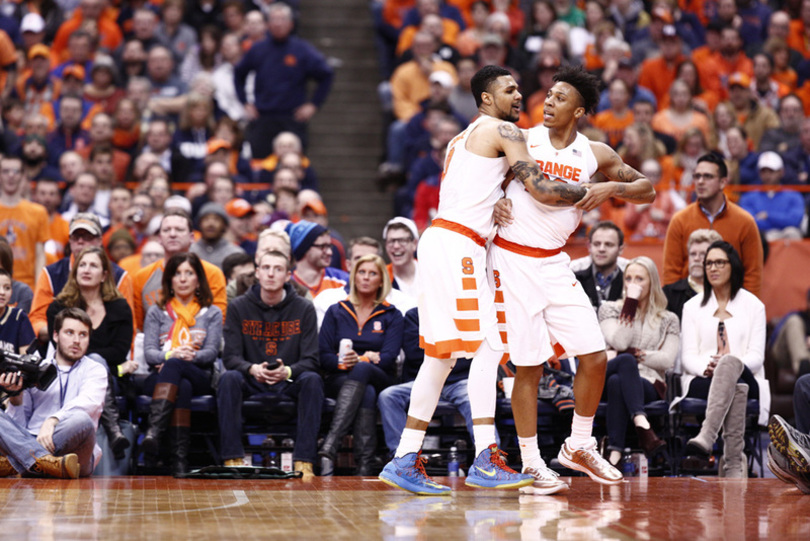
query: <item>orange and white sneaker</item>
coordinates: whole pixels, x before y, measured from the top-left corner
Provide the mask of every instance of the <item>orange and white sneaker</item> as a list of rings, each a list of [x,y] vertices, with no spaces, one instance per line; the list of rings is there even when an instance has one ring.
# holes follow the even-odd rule
[[[575,449],[570,446],[569,442],[570,438],[565,441],[558,455],[558,459],[561,464],[571,469],[585,473],[595,481],[601,484],[610,485],[615,485],[621,483],[623,479],[622,473],[608,462],[598,451],[595,438],[591,438],[591,444],[587,448]]]
[[[561,479],[558,473],[549,468],[541,458],[541,464],[537,467],[524,467],[523,473],[534,477],[534,482],[529,486],[520,489],[521,494],[547,495],[564,493],[569,491],[570,487],[566,482]]]

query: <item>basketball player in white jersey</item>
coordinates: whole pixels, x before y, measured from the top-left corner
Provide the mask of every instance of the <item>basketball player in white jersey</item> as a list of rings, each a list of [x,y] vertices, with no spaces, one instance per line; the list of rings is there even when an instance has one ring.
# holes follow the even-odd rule
[[[607,359],[604,341],[596,315],[587,295],[569,268],[569,258],[561,249],[578,226],[583,212],[594,209],[612,196],[633,203],[649,203],[656,199],[652,184],[638,172],[625,164],[613,149],[602,143],[593,142],[576,131],[578,120],[595,109],[599,98],[599,80],[580,68],[564,67],[556,73],[544,104],[544,123],[527,131],[529,152],[546,175],[565,185],[588,187],[588,194],[572,208],[553,208],[535,200],[520,183],[512,182],[506,188],[506,199],[500,204],[512,209],[506,225],[498,218],[500,226],[489,252],[489,262],[494,274],[498,300],[502,297],[509,355],[517,370],[512,397],[513,411],[524,471],[536,477],[535,483],[521,491],[542,494],[565,492],[569,487],[547,468],[539,453],[537,439],[537,391],[544,364],[553,354],[549,333],[572,356],[578,356],[579,364],[574,382],[575,410],[571,434],[561,449],[558,459],[566,467],[584,472],[599,483],[618,484],[623,475],[598,454],[592,432],[593,418],[603,391]],[[591,184],[591,176],[600,171],[609,181]]]
[[[496,66],[485,66],[473,77],[471,87],[481,116],[449,143],[446,155],[437,216],[423,235],[418,246],[420,342],[425,351],[425,358],[414,384],[407,422],[394,458],[385,467],[379,478],[393,486],[419,494],[447,494],[451,489],[436,483],[426,475],[420,451],[426,428],[434,413],[442,387],[457,357],[474,357],[468,382],[477,457],[465,481],[467,485],[485,488],[518,488],[532,483],[535,478],[511,470],[505,463],[495,441],[494,421],[497,367],[503,355],[503,347],[498,329],[494,305],[494,291],[486,269],[486,240],[494,230],[493,207],[503,195],[502,184],[511,165],[517,181],[535,197],[550,205],[570,207],[586,195],[585,187],[550,181],[546,179],[528,152],[524,135],[513,123],[518,119],[522,97],[515,81],[508,71]]]

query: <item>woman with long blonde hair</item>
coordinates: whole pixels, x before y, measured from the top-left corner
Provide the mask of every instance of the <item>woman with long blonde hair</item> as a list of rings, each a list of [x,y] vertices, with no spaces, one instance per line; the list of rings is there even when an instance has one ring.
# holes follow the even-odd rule
[[[331,475],[341,439],[354,424],[354,446],[359,475],[375,474],[374,454],[376,447],[376,401],[378,393],[395,382],[396,360],[402,345],[404,320],[399,310],[385,300],[391,288],[391,281],[382,258],[375,254],[369,254],[356,261],[350,273],[350,292],[346,299],[332,306],[326,311],[319,335],[320,362],[325,374],[326,395],[336,396],[336,406],[329,432],[319,451],[322,461],[322,475]],[[339,351],[342,339],[349,339],[353,342],[349,351]]]
[[[605,394],[607,401],[607,422],[609,461],[617,465],[627,444],[625,440],[627,427],[630,422],[634,425],[640,445],[650,457],[666,445],[652,429],[644,410],[644,404],[665,398],[665,372],[674,365],[679,346],[679,322],[676,315],[666,310],[667,300],[661,286],[656,265],[650,258],[643,256],[630,261],[624,271],[624,290],[622,299],[603,303],[598,314],[601,328],[608,347],[615,355],[607,364]]]

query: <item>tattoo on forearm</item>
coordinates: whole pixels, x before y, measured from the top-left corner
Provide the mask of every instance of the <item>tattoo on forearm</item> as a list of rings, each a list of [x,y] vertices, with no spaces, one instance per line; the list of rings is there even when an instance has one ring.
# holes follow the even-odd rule
[[[648,202],[649,193],[633,193],[628,188],[627,184],[640,179],[646,179],[643,175],[633,168],[624,164],[617,172],[614,180],[618,181],[617,191],[616,196],[624,201],[640,203]]]
[[[515,124],[508,122],[504,122],[498,126],[498,132],[500,136],[508,140],[512,141],[521,142],[525,142],[524,136],[522,132]]]
[[[571,206],[584,197],[587,191],[583,186],[551,181],[546,177],[534,163],[519,161],[512,165],[515,175],[526,187],[535,198],[545,204],[552,206]]]
[[[616,178],[619,182],[627,183],[632,182],[644,176],[633,168],[627,165],[623,166],[617,171]]]

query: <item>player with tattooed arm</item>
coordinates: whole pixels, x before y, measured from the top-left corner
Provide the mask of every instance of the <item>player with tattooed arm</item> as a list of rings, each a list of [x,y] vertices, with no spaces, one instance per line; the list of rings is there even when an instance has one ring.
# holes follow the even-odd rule
[[[426,475],[420,451],[426,429],[433,415],[443,384],[458,357],[473,357],[468,383],[477,456],[466,478],[466,485],[484,488],[517,488],[531,484],[535,478],[510,470],[495,442],[494,421],[497,367],[503,355],[503,347],[497,325],[491,276],[487,275],[486,240],[494,228],[494,206],[503,196],[502,184],[511,165],[518,183],[546,205],[569,207],[587,195],[585,186],[551,181],[545,177],[529,153],[523,133],[512,123],[518,119],[522,98],[516,82],[506,69],[487,65],[472,78],[471,88],[480,112],[478,119],[449,143],[445,161],[437,216],[421,238],[418,249],[419,287],[420,344],[425,351],[425,359],[414,383],[406,426],[394,458],[385,467],[379,478],[392,486],[419,494],[448,494],[451,488],[436,483]]]
[[[505,310],[505,328],[510,358],[517,368],[512,403],[524,472],[533,475],[535,482],[521,491],[537,494],[550,494],[568,491],[568,485],[546,466],[539,452],[537,438],[537,391],[544,364],[553,354],[552,339],[556,340],[570,355],[580,359],[573,385],[576,403],[571,435],[564,444],[558,456],[559,462],[569,468],[583,472],[601,484],[621,483],[622,474],[599,455],[592,433],[593,418],[603,391],[607,362],[604,339],[595,313],[586,293],[569,268],[569,258],[561,249],[578,226],[583,212],[594,209],[611,197],[634,203],[649,203],[656,199],[652,184],[640,173],[624,163],[614,150],[605,144],[591,141],[576,131],[577,122],[583,115],[592,113],[599,100],[599,80],[579,67],[565,67],[558,70],[544,104],[544,123],[527,131],[529,152],[544,173],[562,185],[587,188],[587,194],[573,207],[550,206],[538,200],[517,181],[506,186],[506,198],[496,206],[496,220],[500,227],[489,251],[489,264],[494,276],[498,309]],[[608,181],[593,183],[590,178],[597,172],[601,172]]]

